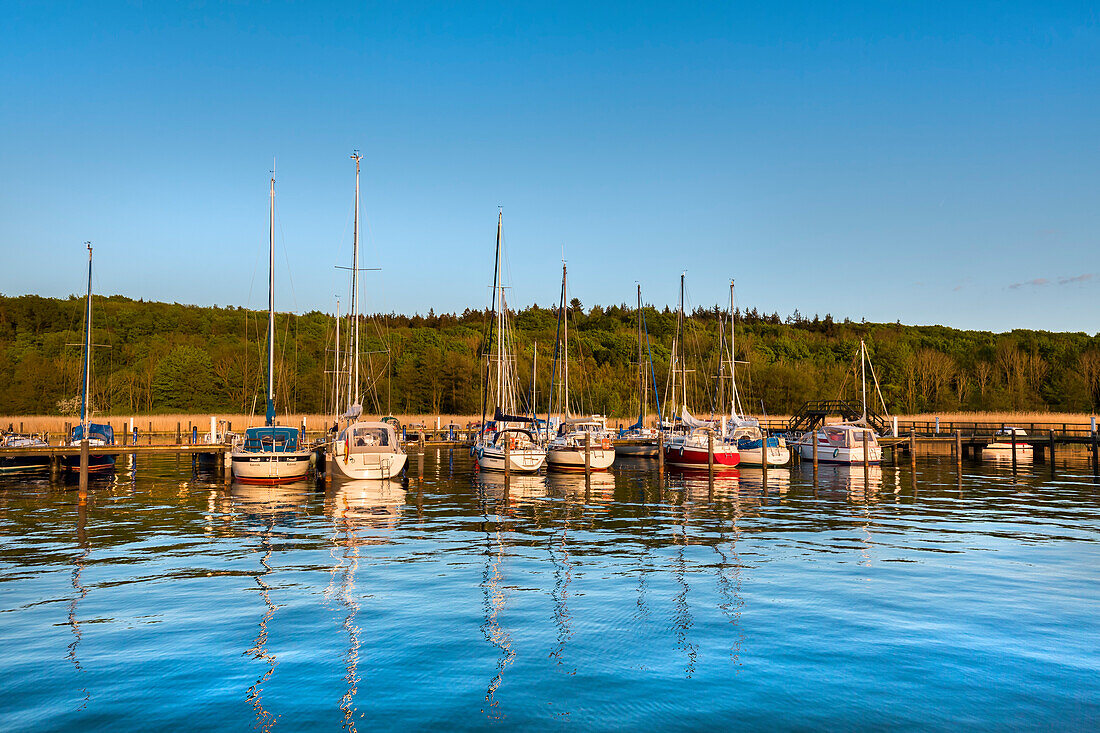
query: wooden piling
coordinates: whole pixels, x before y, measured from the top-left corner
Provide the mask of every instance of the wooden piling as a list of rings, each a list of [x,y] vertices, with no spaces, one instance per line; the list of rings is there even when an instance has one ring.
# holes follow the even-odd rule
[[[916,463],[916,437],[915,430],[911,430],[909,438],[909,448],[911,469],[915,471]]]
[[[176,441],[176,445],[181,445],[181,422],[177,421]]]
[[[708,432],[708,470],[710,478],[713,479],[714,471],[714,438],[712,432]]]
[[[1100,474],[1100,450],[1098,450],[1098,435],[1096,430],[1094,429],[1091,436],[1091,443],[1092,459],[1094,470],[1094,474]]]
[[[815,430],[811,432],[812,452],[812,457],[813,471],[815,478],[818,471],[819,458],[818,456],[819,452],[817,431]]]
[[[1049,457],[1050,465],[1052,476],[1055,471],[1055,446],[1054,433],[1053,429],[1048,431]]]
[[[510,476],[510,442],[507,435],[503,435],[502,438],[504,442],[504,475],[507,480]]]
[[[81,441],[80,448],[79,491],[86,491],[88,487],[89,457],[89,442],[86,436]]]
[[[587,432],[585,433],[584,456],[584,468],[586,479],[590,478],[591,472],[591,433]]]
[[[767,443],[768,439],[766,432],[762,437],[761,452],[762,450],[762,479],[765,491],[767,489],[768,475],[768,447]]]
[[[657,455],[658,463],[658,470],[660,474],[663,474],[665,467],[665,462],[664,449],[665,441],[663,433],[659,433],[658,444],[658,451]]]
[[[150,420],[149,424],[147,437],[148,445],[152,445],[153,431],[153,425]]]
[[[956,429],[955,432],[955,454],[957,467],[961,467],[962,461],[962,446],[961,431]]]
[[[1012,469],[1014,475],[1017,471],[1017,442],[1015,430],[1013,428],[1011,435],[1012,463]]]

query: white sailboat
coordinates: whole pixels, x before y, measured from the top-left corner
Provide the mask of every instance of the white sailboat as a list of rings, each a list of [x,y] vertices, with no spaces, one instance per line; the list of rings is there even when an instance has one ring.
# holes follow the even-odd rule
[[[400,474],[407,462],[407,455],[401,446],[394,428],[390,423],[356,420],[362,414],[359,372],[360,357],[359,348],[358,258],[360,154],[356,151],[352,156],[356,165],[353,247],[351,313],[353,322],[350,371],[348,383],[348,410],[339,418],[349,423],[326,448],[326,467],[331,467],[333,475],[351,479],[390,479]]]
[[[642,309],[641,284],[637,285],[637,325],[638,395],[639,411],[636,423],[620,431],[614,443],[616,455],[642,457],[656,457],[661,449],[661,435],[658,430],[644,425],[645,418],[648,413],[649,377],[651,376],[652,358],[650,353],[649,370],[643,359],[642,346],[644,333],[648,348],[648,335],[644,327],[644,314]]]
[[[875,432],[867,419],[866,372],[867,361],[865,344],[861,338],[860,346],[862,394],[862,417],[855,421],[833,425],[823,425],[815,431],[808,432],[801,437],[797,445],[802,460],[813,460],[814,441],[818,442],[818,462],[846,464],[858,464],[866,462],[872,464],[881,463],[882,451]]]
[[[762,430],[758,419],[744,415],[737,389],[735,369],[736,365],[735,338],[735,305],[734,282],[730,280],[730,382],[731,386],[730,407],[730,415],[723,431],[726,441],[736,445],[740,454],[740,464],[745,465],[762,466],[766,460],[768,466],[782,466],[790,461],[790,452],[784,438],[776,436],[765,436]]]
[[[549,468],[557,470],[586,470],[586,464],[590,470],[607,470],[612,464],[616,454],[607,431],[605,418],[597,416],[575,418],[570,414],[568,332],[566,266],[563,261],[563,272],[561,298],[559,309],[559,323],[563,337],[561,341],[561,386],[559,413],[562,417],[557,434],[547,444],[546,461]],[[553,372],[557,372],[557,361]]]
[[[480,470],[493,471],[504,471],[507,464],[508,472],[535,473],[545,464],[546,454],[533,429],[534,417],[519,415],[510,326],[507,317],[507,308],[500,276],[502,233],[502,211],[498,216],[492,302],[492,320],[486,351],[486,368],[483,386],[483,403],[481,427],[471,452]],[[493,392],[494,414],[491,422],[486,422],[491,387]],[[489,380],[495,362],[495,383]]]
[[[244,439],[231,454],[232,474],[241,483],[276,484],[300,480],[307,475],[310,463],[311,451],[300,449],[301,436],[298,428],[275,425],[274,354],[275,320],[274,299],[274,171],[270,183],[269,246],[269,293],[268,356],[266,414],[265,425],[261,427],[248,427]]]

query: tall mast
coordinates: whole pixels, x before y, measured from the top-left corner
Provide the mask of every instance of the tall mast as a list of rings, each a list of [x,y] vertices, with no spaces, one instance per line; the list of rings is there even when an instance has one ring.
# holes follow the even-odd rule
[[[87,429],[90,406],[91,344],[92,290],[92,247],[90,242],[85,242],[88,250],[89,261],[85,319],[85,331],[83,349],[84,353],[82,398],[81,407],[81,422],[84,438],[88,437]]]
[[[731,375],[731,400],[730,411],[731,417],[737,417],[737,388],[735,376],[736,353],[735,348],[735,312],[734,279],[730,280],[730,312],[731,316],[730,327],[730,353]]]
[[[266,426],[273,426],[275,421],[274,390],[274,347],[275,325],[274,296],[274,229],[275,207],[275,192],[274,161],[270,182],[269,244],[269,313],[268,336],[268,376],[266,414]]]
[[[679,314],[681,341],[681,353],[683,350],[683,330],[685,317],[684,312],[684,287],[686,273],[682,273],[681,277]],[[682,352],[680,358],[681,378],[682,386],[681,384],[683,398],[682,405],[685,409],[687,405],[686,388],[686,365]]]
[[[336,326],[335,337],[335,342],[334,395],[333,410],[336,415],[340,414],[339,406],[340,394],[341,355],[340,350],[340,300],[338,296],[336,298],[336,309],[335,322]]]
[[[644,420],[645,404],[644,402],[646,393],[645,386],[645,372],[642,360],[642,311],[641,288],[640,283],[637,286],[637,316],[638,338],[638,383],[639,415],[638,424],[640,428]]]
[[[861,338],[861,374],[862,392],[863,414],[863,419],[866,420],[867,416],[866,384],[865,375],[865,347],[864,342]]]
[[[562,302],[565,306],[563,322],[563,392],[564,414],[565,419],[570,419],[569,380],[568,330],[568,309],[566,275],[566,265],[563,260]]]
[[[498,225],[496,237],[493,284],[492,288],[491,305],[493,319],[490,323],[489,341],[485,350],[486,368],[483,386],[482,430],[484,430],[488,397],[489,377],[489,362],[491,358],[491,351],[494,345],[493,337],[497,321],[497,301],[500,258],[502,225],[502,209],[498,209]]]
[[[359,222],[359,179],[361,154],[356,149],[350,157],[355,160],[356,169],[353,242],[352,286],[352,296],[351,311],[354,324],[353,331],[353,352],[352,377],[354,396],[352,406],[360,404],[359,353],[359,317],[358,294],[358,244]]]

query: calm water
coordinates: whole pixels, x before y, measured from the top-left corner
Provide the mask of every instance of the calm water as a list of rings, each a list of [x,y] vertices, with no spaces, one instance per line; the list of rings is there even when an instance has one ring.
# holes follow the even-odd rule
[[[966,464],[960,481],[949,459],[865,471],[822,467],[815,487],[810,470],[772,471],[765,491],[758,470],[715,481],[669,474],[662,484],[649,461],[624,462],[605,476],[513,478],[474,476],[465,450],[428,452],[405,483],[352,482],[324,489],[308,483],[279,488],[230,487],[173,459],[143,461],[81,497],[73,486],[4,478],[0,498],[0,730],[187,730],[439,728],[710,729],[1096,729],[1100,716],[1100,490],[1083,459],[1062,453],[1056,478],[1044,464],[1022,466],[1016,481],[1005,463]]]

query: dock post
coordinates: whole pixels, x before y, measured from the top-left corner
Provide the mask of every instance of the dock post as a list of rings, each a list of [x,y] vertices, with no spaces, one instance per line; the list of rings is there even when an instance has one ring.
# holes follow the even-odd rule
[[[1055,471],[1055,445],[1054,432],[1052,429],[1048,431],[1049,449],[1049,458],[1052,477]]]
[[[762,442],[761,446],[762,454],[762,478],[765,491],[767,490],[768,476],[768,438],[766,433],[762,435]]]
[[[589,479],[591,474],[591,433],[586,431],[585,435],[584,456],[584,470],[586,479]]]
[[[177,422],[176,441],[176,445],[180,445],[182,440],[181,435],[181,424],[178,420]]]
[[[1096,418],[1093,416],[1092,431],[1092,473],[1100,473],[1100,450],[1097,449],[1097,433]]]
[[[916,464],[916,437],[915,430],[911,430],[909,438],[909,448],[911,469],[915,472]]]
[[[659,474],[663,474],[665,469],[664,444],[664,436],[662,431],[658,438],[658,449],[657,453],[658,465],[658,470]]]
[[[507,436],[502,436],[504,440],[504,474],[506,481],[510,478],[510,442]],[[424,436],[422,432],[420,436]]]
[[[423,430],[420,430],[418,436],[418,448],[421,453],[423,453],[425,448],[425,434]]]
[[[955,450],[956,464],[958,468],[961,468],[962,460],[962,446],[961,431],[957,429],[955,431]]]
[[[82,492],[87,490],[88,486],[89,456],[89,442],[86,436],[81,440],[80,449],[79,489]]]
[[[152,445],[153,433],[153,425],[152,421],[149,421],[149,424],[147,437],[148,445]]]
[[[58,476],[60,459],[57,455],[50,455],[50,475],[52,481],[56,480]]]
[[[1017,442],[1015,429],[1013,429],[1011,438],[1012,460],[1012,469],[1014,476],[1017,472]]]
[[[129,434],[124,431],[123,430],[122,439],[122,444],[124,447],[127,446],[128,442]]]
[[[819,449],[816,429],[811,432],[812,452],[812,457],[813,471],[815,479],[818,471],[819,457],[818,459]]]
[[[714,438],[712,432],[708,432],[708,471],[710,479],[713,481],[714,473]]]

